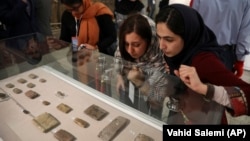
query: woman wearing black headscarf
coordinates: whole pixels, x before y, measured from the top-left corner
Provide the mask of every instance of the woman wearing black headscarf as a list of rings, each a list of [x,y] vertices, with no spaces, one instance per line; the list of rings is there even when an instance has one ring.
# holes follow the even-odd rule
[[[205,25],[200,15],[193,9],[187,6],[179,4],[173,4],[161,10],[156,17],[156,26],[161,50],[164,52],[166,61],[170,70],[170,74],[178,76],[190,89],[202,95],[204,95],[205,99],[210,99],[226,107],[228,111],[232,116],[249,115],[250,88],[250,84],[249,84],[238,78],[229,70],[225,66],[220,58],[221,48],[218,44],[216,37],[212,31]],[[222,124],[227,123],[225,115],[222,118]],[[189,117],[185,116],[184,119]]]

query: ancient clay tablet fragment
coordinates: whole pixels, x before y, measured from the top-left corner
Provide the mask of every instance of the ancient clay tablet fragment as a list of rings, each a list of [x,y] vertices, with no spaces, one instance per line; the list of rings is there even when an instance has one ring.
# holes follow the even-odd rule
[[[22,93],[22,90],[17,88],[14,88],[13,91],[15,94],[19,94]]]
[[[27,87],[32,88],[36,87],[34,86],[36,85],[32,83],[28,83],[27,86]]]
[[[29,78],[34,79],[38,78],[38,76],[32,73],[33,74],[29,74]]]
[[[54,116],[49,113],[45,112],[45,113],[39,115],[33,119],[33,123],[40,129],[41,129],[41,131],[45,133],[49,131],[59,125],[60,123]]]
[[[7,86],[5,87],[10,88],[14,88],[14,84],[10,83],[9,83],[5,85]]]
[[[22,78],[21,78],[17,80],[18,82],[23,84],[27,82],[28,81]]]
[[[138,134],[135,139],[134,141],[153,141],[155,140],[150,137],[144,134]]]
[[[121,116],[119,116],[117,117],[102,130],[100,132],[98,135],[98,137],[102,139],[104,141],[110,141],[118,135],[126,126],[129,122],[129,120],[128,119]]]
[[[81,127],[86,128],[89,126],[89,123],[84,120],[79,118],[75,118],[74,121],[75,123]]]
[[[47,105],[45,106],[50,105],[50,102],[45,100],[41,102],[44,104],[42,105]]]
[[[41,78],[39,81],[39,82],[44,83],[46,82],[46,79]]]
[[[8,97],[8,95],[4,93],[0,93],[0,99],[4,99]]]
[[[65,130],[61,129],[59,130],[55,133],[54,132],[54,137],[60,141],[74,141],[76,139],[72,134]]]
[[[65,113],[68,113],[73,110],[71,107],[63,103],[62,103],[58,105],[57,108],[59,110]]]
[[[109,113],[107,111],[98,106],[94,104],[92,105],[85,110],[85,111],[83,112],[92,118],[99,121],[100,120],[101,120]]]
[[[38,93],[32,90],[30,90],[26,92],[25,95],[31,99],[34,99],[38,97],[39,96],[40,96]]]

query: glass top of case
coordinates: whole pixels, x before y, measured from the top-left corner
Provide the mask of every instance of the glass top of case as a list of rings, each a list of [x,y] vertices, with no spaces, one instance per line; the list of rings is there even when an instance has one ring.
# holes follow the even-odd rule
[[[212,101],[208,101],[198,94],[191,93],[179,79],[180,78],[154,71],[154,68],[141,68],[137,65],[119,58],[117,58],[103,54],[97,51],[89,50],[84,48],[76,52],[72,52],[71,44],[58,40],[55,40],[60,43],[61,47],[56,49],[47,45],[47,39],[40,34],[36,33],[3,40],[0,40],[0,46],[1,50],[0,55],[0,80],[40,67],[45,66],[49,67],[72,79],[93,89],[96,90],[110,98],[115,100],[136,110],[136,111],[165,124],[220,124],[222,115],[224,110],[222,106]],[[128,74],[131,70],[136,72],[134,76],[128,78]],[[150,76],[153,73],[160,76],[152,80]]]

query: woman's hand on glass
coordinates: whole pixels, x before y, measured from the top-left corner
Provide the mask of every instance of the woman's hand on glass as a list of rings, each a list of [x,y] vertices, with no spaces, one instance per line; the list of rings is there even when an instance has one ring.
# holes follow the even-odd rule
[[[185,65],[181,65],[179,69],[174,71],[175,75],[179,77],[185,84],[187,86],[194,91],[200,94],[201,94],[205,95],[207,91],[207,85],[201,82],[200,78],[199,77],[195,67]]]
[[[124,91],[125,91],[125,86],[124,81],[121,75],[119,74],[117,75],[117,79],[116,90],[118,95],[120,95],[120,90],[119,92],[120,89]]]
[[[138,87],[142,86],[145,80],[145,77],[141,69],[136,67],[134,67],[128,72],[127,79],[133,83],[136,87]]]

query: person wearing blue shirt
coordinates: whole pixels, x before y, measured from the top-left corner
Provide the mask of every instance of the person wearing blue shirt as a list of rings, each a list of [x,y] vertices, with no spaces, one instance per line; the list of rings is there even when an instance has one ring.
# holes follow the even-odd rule
[[[193,0],[191,6],[198,11],[203,18],[206,25],[214,32],[217,37],[218,44],[224,45],[225,49],[229,49],[234,54],[229,58],[232,58],[231,63],[229,67],[235,72],[236,76],[241,77],[243,73],[243,67],[246,55],[250,54],[250,33],[249,35],[250,29],[250,0]]]

